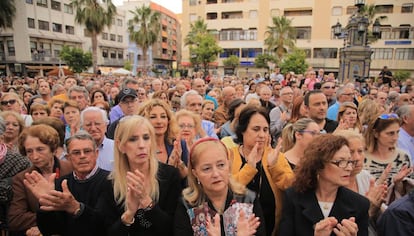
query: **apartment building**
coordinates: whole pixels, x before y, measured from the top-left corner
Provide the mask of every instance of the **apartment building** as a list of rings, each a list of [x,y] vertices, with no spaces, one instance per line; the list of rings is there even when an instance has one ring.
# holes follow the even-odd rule
[[[127,22],[134,17],[130,11],[134,11],[136,7],[137,9],[144,5],[149,6],[152,10],[161,13],[160,21],[161,27],[159,36],[157,42],[147,51],[147,66],[149,66],[161,73],[162,72],[166,73],[173,68],[176,63],[181,60],[181,55],[180,51],[181,47],[181,26],[176,14],[162,6],[148,0],[124,0],[123,4],[117,8],[124,9],[127,13],[126,16]],[[134,56],[136,56],[137,70],[140,71],[143,69],[144,63],[142,59],[143,55],[142,49],[133,42],[129,42],[128,49],[130,61],[134,61]]]
[[[339,49],[344,46],[344,41],[335,37],[333,33],[333,26],[339,21],[345,27],[350,17],[357,9],[354,5],[354,0],[222,0],[183,0],[182,34],[184,39],[190,30],[190,24],[199,18],[204,19],[210,30],[216,33],[219,44],[225,51],[218,56],[219,71],[223,72],[222,61],[231,55],[237,55],[240,59],[239,74],[255,71],[254,66],[254,60],[257,55],[266,52],[266,48],[264,44],[266,28],[271,25],[273,16],[285,16],[292,20],[292,26],[297,29],[296,42],[297,47],[306,50],[308,63],[316,69],[323,68],[327,71],[338,72],[339,62]],[[408,70],[414,74],[413,64],[414,60],[414,28],[413,24],[414,14],[413,9],[414,1],[408,0],[391,1],[387,0],[367,0],[365,4],[374,4],[378,6],[378,16],[387,16],[385,20],[381,21],[381,34],[379,39],[374,43],[370,45],[373,51],[370,76],[376,76],[385,64],[393,71],[398,70]],[[189,59],[189,48],[183,45],[182,56],[182,65],[188,65]]]
[[[92,51],[91,46],[91,38],[84,26],[75,23],[75,10],[70,5],[70,0],[16,0],[16,16],[13,23],[13,29],[7,29],[0,32],[0,73],[5,74],[23,75],[28,74],[32,75],[41,74],[58,66],[63,62],[59,60],[59,53],[64,45],[81,48],[86,51]],[[126,58],[126,50],[127,46],[126,31],[125,11],[119,10],[110,28],[106,28],[102,34],[98,36],[98,66],[122,67]]]

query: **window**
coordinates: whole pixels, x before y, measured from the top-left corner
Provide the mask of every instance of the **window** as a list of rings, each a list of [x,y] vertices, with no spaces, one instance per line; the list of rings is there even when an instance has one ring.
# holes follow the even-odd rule
[[[227,58],[232,55],[234,55],[238,57],[240,56],[239,48],[224,48],[222,53],[220,53],[220,58]]]
[[[117,19],[117,26],[122,26],[123,24],[123,23],[122,19]]]
[[[358,8],[355,6],[348,6],[346,10],[346,14],[351,15],[357,12]]]
[[[305,52],[306,56],[306,58],[311,58],[311,52],[312,50],[308,48],[301,48],[301,50],[303,50]]]
[[[398,60],[414,60],[414,48],[398,48],[397,50],[396,48],[396,52],[395,59]]]
[[[124,59],[123,56],[123,52],[122,51],[118,51],[118,58],[120,59]]]
[[[110,58],[112,59],[116,59],[116,54],[117,56],[116,52],[112,51],[110,53]]]
[[[116,41],[116,35],[114,34],[110,34],[110,40],[112,41]]]
[[[123,42],[123,36],[122,35],[118,35],[117,38],[118,40],[117,41],[121,43]]]
[[[403,5],[402,3],[401,12],[402,13],[412,13],[413,11],[413,6],[414,4],[412,3],[404,3]]]
[[[337,48],[314,48],[313,55],[314,58],[337,58],[338,50]]]
[[[206,19],[209,20],[213,20],[217,19],[217,15],[218,16],[216,12],[209,12],[211,13],[207,13]]]
[[[308,9],[310,10],[285,10],[284,13],[285,16],[311,16],[312,14],[312,9]]]
[[[49,22],[40,20],[38,20],[39,29],[42,30],[49,31]]]
[[[62,49],[62,45],[58,44],[59,45],[54,44],[56,45],[53,45],[53,56],[57,58],[60,56],[60,53]]]
[[[108,33],[102,33],[102,39],[104,40],[108,40]]]
[[[37,54],[38,53],[37,50],[37,43],[34,41],[30,41],[30,49],[31,53],[33,53]]]
[[[37,6],[48,7],[48,5],[47,0],[37,0]]]
[[[410,37],[410,30],[409,26],[405,27],[401,27],[395,28],[392,30],[394,34],[394,39],[409,39]],[[402,24],[401,26],[403,26]],[[412,35],[411,36],[412,38]]]
[[[32,18],[28,18],[28,28],[35,28],[35,20]]]
[[[64,4],[64,12],[69,14],[73,14],[73,7],[72,6],[68,4]]]
[[[26,0],[26,3],[31,4],[33,4],[33,0]]]
[[[221,17],[223,19],[242,19],[243,17],[243,12],[241,11],[236,11],[232,12],[222,12]]]
[[[378,14],[389,13],[393,13],[393,5],[376,5],[375,7],[377,15]]]
[[[197,5],[197,1],[199,0],[190,0],[189,3],[190,6],[194,6]]]
[[[311,39],[311,32],[312,30],[310,26],[308,27],[295,27],[296,29],[296,39]]]
[[[15,56],[15,51],[14,42],[13,40],[9,40],[7,41],[7,45],[8,55],[11,56]]]
[[[242,50],[242,56],[240,57],[245,58],[255,58],[259,55],[262,54],[262,49],[260,48],[244,48],[240,49]]]
[[[51,3],[51,8],[54,10],[61,11],[61,3],[57,1],[52,0]]]
[[[62,33],[62,24],[54,23],[52,23],[52,28],[53,32],[58,32]]]
[[[106,49],[102,50],[102,57],[107,58],[108,56],[108,50],[104,50]]]
[[[71,26],[67,25],[66,24],[65,29],[66,34],[70,34],[74,35],[74,26]]]
[[[385,60],[394,58],[393,57],[393,49],[391,48],[374,48],[373,50],[372,59],[380,59]]]
[[[342,7],[340,6],[334,6],[332,9],[332,16],[341,16],[342,14]]]

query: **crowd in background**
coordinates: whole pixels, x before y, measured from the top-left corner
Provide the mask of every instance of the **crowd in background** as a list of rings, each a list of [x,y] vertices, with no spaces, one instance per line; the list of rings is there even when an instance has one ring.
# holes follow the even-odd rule
[[[107,75],[75,77],[5,77],[0,80],[0,228],[11,235],[313,235],[414,235],[414,203],[414,94],[411,78],[401,82],[393,79],[391,71],[385,66],[376,79],[338,82],[333,74],[310,68],[303,74],[281,73],[279,68],[262,75],[258,73],[246,77],[205,75],[197,71],[190,77],[142,77]]]

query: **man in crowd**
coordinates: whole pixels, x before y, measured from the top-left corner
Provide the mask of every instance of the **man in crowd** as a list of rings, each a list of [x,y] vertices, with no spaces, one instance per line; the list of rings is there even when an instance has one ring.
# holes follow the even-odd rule
[[[312,90],[307,93],[304,97],[304,104],[306,109],[308,113],[308,117],[314,120],[319,126],[322,133],[330,133],[334,132],[338,125],[338,122],[331,120],[326,117],[328,106],[327,100],[325,95],[319,90]]]
[[[269,115],[270,117],[270,131],[272,136],[277,138],[285,125],[290,118],[291,114],[291,110],[293,101],[293,91],[291,87],[283,87],[280,92],[280,105],[279,105],[275,107],[271,110]]]
[[[89,106],[89,93],[85,87],[79,86],[73,86],[69,89],[68,94],[69,99],[74,100],[77,102],[79,107],[81,111],[85,109],[85,108]]]
[[[380,105],[385,107],[388,95],[387,93],[380,91],[378,91],[377,96],[378,97],[374,100],[379,104],[380,104]]]
[[[202,98],[198,93],[198,92],[194,90],[190,90],[190,91],[185,92],[183,96],[181,98],[181,109],[185,109],[193,112],[199,115],[201,120],[202,102],[203,102]],[[215,132],[214,128],[214,123],[210,121],[204,120],[202,120],[202,124],[201,122],[202,127],[208,136],[216,138],[218,138],[216,133]]]
[[[389,84],[387,85],[392,86],[391,81],[392,83],[393,76],[391,70],[390,72],[387,66],[384,66],[382,71],[379,74],[379,76],[382,80],[383,84]]]
[[[336,92],[336,96],[337,98],[336,103],[329,107],[327,111],[327,118],[333,120],[337,120],[338,113],[340,105],[345,102],[353,102],[354,96],[353,88],[351,86],[345,85],[340,87],[339,87]]]
[[[321,86],[321,90],[327,98],[328,102],[328,107],[332,106],[336,102],[335,95],[335,82],[333,81],[324,81]]]
[[[263,86],[259,92],[260,101],[263,108],[264,107],[269,115],[270,111],[276,106],[270,101],[272,94],[272,93],[271,89],[267,86]]]
[[[191,87],[193,90],[197,91],[200,96],[204,99],[213,101],[213,102],[215,105],[215,107],[218,107],[218,103],[216,99],[210,96],[206,95],[206,87],[205,82],[204,80],[199,78],[195,78],[192,82]]]
[[[40,96],[41,96],[44,101],[48,102],[51,98],[51,88],[49,83],[45,81],[42,81],[39,85],[38,91]]]
[[[222,89],[222,103],[217,109],[214,113],[214,115],[213,119],[216,125],[220,126],[224,124],[224,123],[228,121],[228,111],[230,103],[236,98],[236,91],[234,87],[229,86]]]
[[[404,105],[400,107],[399,107],[397,111],[397,113],[400,118],[402,122],[400,129],[400,131],[398,137],[398,147],[406,151],[410,155],[412,163],[414,163],[414,105]]]
[[[96,107],[89,107],[82,111],[81,116],[81,127],[92,136],[99,150],[99,155],[97,160],[97,164],[100,168],[108,171],[112,171],[113,167],[113,162],[114,140],[108,139],[105,135],[107,126],[109,122],[107,116],[106,111],[100,108]]]
[[[112,108],[109,114],[110,121],[111,123],[115,121],[124,116],[124,114],[119,104]],[[138,81],[130,78],[129,78],[125,80],[124,81],[121,87],[121,90],[128,88],[133,90],[138,91],[139,85]],[[118,102],[120,101],[115,101]]]

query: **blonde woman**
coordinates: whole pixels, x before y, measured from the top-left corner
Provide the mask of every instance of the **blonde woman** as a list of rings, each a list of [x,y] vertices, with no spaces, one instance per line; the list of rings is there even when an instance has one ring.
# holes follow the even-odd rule
[[[149,121],[143,117],[134,115],[125,117],[120,120],[115,132],[114,168],[109,178],[113,181],[113,192],[106,195],[99,206],[99,210],[105,216],[108,235],[172,235],[173,229],[173,217],[180,194],[181,189],[179,172],[171,166],[159,162],[156,156],[156,145],[154,129]]]
[[[352,130],[358,132],[362,132],[362,127],[358,114],[357,110],[358,110],[357,106],[352,102],[345,102],[340,105],[338,112],[337,120],[339,124],[339,129],[336,130],[344,129],[347,130]]]
[[[22,111],[24,110],[24,106],[25,106],[18,94],[10,92],[6,92],[8,93],[3,93],[0,99],[0,110],[3,111],[12,111],[17,113],[20,114],[24,122],[25,126],[30,126],[32,122],[32,117],[29,115],[23,114]]]
[[[201,125],[201,123],[200,116],[197,115],[193,112],[186,110],[180,110],[180,111],[176,113],[176,118],[180,132],[180,137],[186,141],[188,149],[190,149],[193,143],[200,138],[206,137],[207,136],[204,130]]]
[[[4,120],[6,127],[5,133],[3,134],[3,138],[4,142],[7,146],[8,150],[12,151],[13,152],[19,152],[18,147],[18,138],[21,133],[25,127],[24,121],[21,116],[21,115],[13,111],[2,111],[0,115]]]

